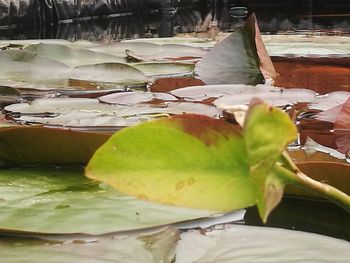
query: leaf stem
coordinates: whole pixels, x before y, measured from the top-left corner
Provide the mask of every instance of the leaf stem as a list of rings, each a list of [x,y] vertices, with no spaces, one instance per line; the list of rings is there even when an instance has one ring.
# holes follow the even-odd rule
[[[287,169],[281,165],[276,165],[275,169],[279,171],[279,175],[283,176],[283,179],[287,180],[287,182],[315,192],[328,199],[332,201],[344,209],[350,214],[350,196],[341,191],[334,187],[327,184],[322,183],[313,179],[309,177],[303,173],[298,169],[294,171]]]

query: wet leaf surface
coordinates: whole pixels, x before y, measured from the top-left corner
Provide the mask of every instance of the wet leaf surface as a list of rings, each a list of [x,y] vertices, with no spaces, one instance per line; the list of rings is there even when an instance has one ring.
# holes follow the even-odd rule
[[[193,58],[200,58],[208,52],[201,48],[177,44],[167,44],[161,45],[145,42],[138,42],[118,42],[110,44],[97,46],[88,49],[97,52],[109,54],[120,57],[126,57],[126,51],[128,50],[132,52],[135,56],[140,57],[147,61],[160,60],[169,60],[176,59],[184,57]]]
[[[197,103],[172,101],[161,103],[151,104],[139,103],[131,105],[123,105],[100,103],[97,99],[81,98],[50,98],[48,99],[38,99],[29,104],[28,103],[14,104],[6,107],[5,110],[10,118],[19,123],[31,123],[53,125],[55,126],[89,128],[110,127],[119,129],[125,126],[130,126],[141,122],[160,117],[167,117],[168,115],[188,113],[194,113],[201,114],[213,117],[220,117],[221,111],[212,106]],[[163,96],[169,98],[172,96],[163,94]],[[142,94],[142,101],[145,97]]]
[[[57,61],[39,56],[27,51],[19,50],[7,50],[0,52],[0,79],[39,84],[46,84],[45,88],[52,87],[50,88],[65,87],[67,86],[70,67]]]
[[[308,233],[272,228],[232,225],[228,225],[221,228],[207,231],[203,234],[200,230],[193,230],[181,235],[181,239],[176,251],[176,262],[182,263],[199,262],[197,263],[212,262],[270,262],[335,262],[333,261],[345,262],[349,256],[349,243],[345,241]]]
[[[150,102],[157,100],[158,101],[173,101],[178,99],[170,94],[162,93],[140,92],[125,92],[123,93],[116,93],[100,97],[99,101],[106,103],[112,104],[127,105],[134,105],[134,104]]]
[[[101,53],[97,53],[92,51],[81,49],[73,49],[65,45],[55,44],[50,44],[40,43],[38,44],[33,44],[26,47],[25,46],[25,50],[32,52],[41,56],[59,61],[73,67],[78,66],[89,64],[94,64],[110,62],[121,63],[126,63],[126,59],[121,57],[116,57],[109,54],[109,55]]]
[[[112,189],[83,177],[81,168],[74,169],[49,167],[21,167],[23,168],[1,169],[0,174],[1,201],[0,206],[0,229],[10,231],[18,231],[42,233],[59,233],[63,234],[75,233],[100,234],[119,231],[133,230],[163,225],[208,216],[214,213],[209,211],[175,207],[148,203],[119,193]]]
[[[148,78],[139,70],[133,67],[126,64],[118,63],[99,63],[101,64],[88,65],[84,65],[75,67],[70,75],[70,80],[75,80],[74,84],[78,84],[78,86],[87,84],[100,88],[104,89],[111,88],[115,88],[119,86],[123,86],[135,84],[144,84],[148,82]],[[80,85],[77,81],[81,81]],[[69,83],[72,85],[72,81]]]
[[[142,63],[132,64],[132,66],[142,71],[146,76],[151,77],[157,77],[182,76],[187,76],[192,75],[194,67],[192,64],[178,63],[153,63],[147,62],[149,63]]]
[[[59,238],[58,240],[50,236],[42,236],[39,238],[23,238],[20,240],[11,236],[0,238],[0,248],[2,251],[2,258],[8,262],[20,262],[27,263],[35,261],[38,262],[46,262],[50,263],[57,262],[68,263],[81,261],[92,263],[121,262],[139,263],[137,262],[154,263],[160,262],[169,263],[174,257],[175,247],[179,234],[176,230],[170,229],[165,229],[152,233],[144,234],[114,235],[89,237],[83,237],[76,235],[69,238]]]

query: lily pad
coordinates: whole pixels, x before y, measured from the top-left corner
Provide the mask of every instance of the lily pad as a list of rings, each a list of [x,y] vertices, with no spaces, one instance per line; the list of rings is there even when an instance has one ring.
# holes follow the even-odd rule
[[[242,93],[232,94],[223,96],[214,101],[213,104],[217,107],[222,109],[226,109],[236,105],[247,105],[255,96],[265,101],[274,106],[282,106],[291,105],[302,102],[311,102],[315,99],[316,93],[313,91],[306,89],[280,89],[272,87],[265,86],[257,86],[254,93],[254,88],[247,89],[247,92],[244,92],[243,89],[238,90]]]
[[[70,67],[57,61],[39,56],[31,52],[20,50],[8,50],[0,52],[0,79],[18,81],[29,83],[41,84],[45,84],[51,87],[66,87],[68,83],[68,79],[70,70]]]
[[[192,75],[193,73],[194,65],[190,64],[180,63],[174,63],[176,62],[170,63],[153,63],[149,62],[147,63],[141,63],[133,64],[132,66],[142,71],[146,76],[155,78],[166,77],[173,76],[171,77],[180,76],[185,76]]]
[[[346,241],[314,234],[288,230],[275,228],[260,227],[233,225],[228,225],[217,229],[205,231],[199,230],[192,230],[182,234],[176,250],[176,263],[182,263],[199,262],[197,263],[212,262],[228,263],[235,262],[334,262],[346,262],[350,255],[349,249],[350,245]]]
[[[214,211],[209,211],[175,207],[144,202],[128,196],[123,195],[108,187],[87,179],[83,175],[81,169],[25,167],[27,168],[0,169],[0,186],[1,190],[0,215],[0,230],[42,233],[58,233],[62,234],[75,233],[100,234],[119,231],[133,230],[164,225],[186,220],[210,216]]]
[[[151,61],[154,60],[169,60],[181,58],[200,58],[208,52],[201,48],[193,47],[184,45],[176,44],[169,44],[159,45],[151,43],[145,42],[117,42],[110,44],[97,46],[88,48],[88,49],[93,51],[98,52],[109,54],[120,57],[126,57],[126,51],[130,51],[138,57],[142,57],[143,59]]]
[[[70,75],[70,85],[86,86],[95,86],[101,88],[115,88],[121,86],[136,84],[145,84],[148,82],[148,78],[139,70],[134,67],[130,66],[126,64],[118,63],[102,63],[100,64],[86,65],[75,67],[72,71]]]
[[[171,95],[166,93],[144,92],[125,92],[121,93],[116,93],[100,97],[99,101],[106,103],[112,104],[127,105],[132,105],[140,103],[151,102],[156,100],[159,101],[172,101],[177,100],[177,98]]]
[[[125,125],[128,126],[141,122],[160,117],[164,117],[175,114],[192,113],[202,114],[213,117],[219,117],[222,112],[212,106],[197,103],[185,102],[166,102],[158,104],[145,104],[123,105],[100,103],[97,99],[81,98],[51,98],[47,99],[39,99],[29,103],[12,104],[4,108],[8,116],[14,120],[21,123],[32,123],[54,125],[61,125],[65,127],[78,127],[82,128],[87,127],[93,128],[104,127],[114,127],[113,131]],[[172,95],[161,95],[168,97]]]
[[[38,44],[33,44],[25,47],[25,51],[26,50],[47,58],[56,60],[66,64],[70,66],[77,66],[89,64],[94,64],[110,62],[126,63],[125,58],[118,57],[101,53],[97,53],[92,51],[81,49],[72,49],[66,45],[54,44],[50,44],[40,43]]]
[[[2,259],[8,262],[15,262],[30,263],[34,261],[38,262],[55,263],[59,262],[64,263],[68,263],[82,261],[92,263],[104,263],[109,262],[122,263],[126,262],[131,263],[158,263],[160,262],[169,263],[174,259],[176,244],[180,234],[174,229],[163,229],[152,233],[148,233],[121,235],[110,235],[90,237],[75,235],[68,237],[56,239],[51,236],[45,236],[41,235],[40,238],[27,238],[2,237],[0,240],[0,248],[2,252]]]
[[[240,84],[225,84],[221,85],[214,85],[194,86],[181,88],[174,90],[170,92],[174,96],[188,100],[198,101],[202,101],[211,98],[217,98],[221,97],[225,95],[235,95],[239,97],[244,94],[257,94],[266,92],[271,91],[278,91],[279,89],[270,86],[260,85],[255,86]]]

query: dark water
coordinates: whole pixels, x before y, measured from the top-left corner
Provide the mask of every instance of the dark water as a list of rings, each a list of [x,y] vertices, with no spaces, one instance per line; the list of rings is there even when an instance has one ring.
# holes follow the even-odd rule
[[[350,215],[345,211],[339,207],[327,201],[312,199],[306,199],[291,197],[286,197],[271,214],[266,224],[263,224],[258,215],[257,209],[255,207],[247,209],[244,220],[246,225],[269,226],[315,233],[338,238],[350,241]]]
[[[350,10],[350,1],[305,0],[273,1],[243,1],[223,0],[221,1],[188,1],[184,6],[164,6],[142,11],[136,10],[122,13],[123,9],[101,10],[79,13],[80,17],[74,17],[74,14],[70,14],[70,7],[65,10],[63,6],[58,6],[51,19],[45,18],[51,14],[38,14],[28,9],[28,14],[24,14],[20,17],[11,16],[0,19],[0,39],[38,39],[59,38],[73,40],[84,39],[94,41],[129,38],[152,37],[168,37],[179,33],[208,31],[210,27],[217,27],[220,31],[230,32],[243,24],[247,14],[255,12],[262,32],[271,34],[290,33],[312,33],[336,35],[350,35]],[[172,1],[160,1],[166,3]]]

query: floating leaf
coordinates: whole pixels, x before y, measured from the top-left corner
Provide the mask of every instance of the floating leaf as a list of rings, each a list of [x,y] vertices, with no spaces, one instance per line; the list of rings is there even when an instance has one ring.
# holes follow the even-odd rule
[[[268,215],[281,199],[284,185],[291,183],[306,187],[323,194],[342,205],[345,209],[349,210],[350,204],[350,198],[337,190],[313,181],[300,172],[283,153],[287,143],[296,138],[296,128],[286,114],[261,102],[255,101],[249,110],[242,133],[239,128],[221,120],[217,120],[197,115],[181,115],[170,118],[142,124],[135,127],[124,129],[113,136],[100,148],[96,152],[90,161],[86,169],[86,175],[91,178],[106,182],[123,192],[147,200],[164,203],[224,211],[228,211],[257,204],[261,218],[265,221]]]
[[[151,38],[143,38],[126,40],[122,40],[121,42],[126,43],[136,43],[134,42],[150,43],[159,45],[170,44],[179,44],[187,46],[205,48],[209,48],[213,47],[216,43],[216,42],[210,39],[201,38],[193,37],[178,37],[174,36],[176,37],[171,37]]]
[[[211,229],[207,231],[199,230],[192,230],[182,234],[176,250],[176,263],[182,263],[199,262],[197,263],[212,262],[228,263],[235,262],[346,262],[350,256],[349,247],[349,243],[345,241],[315,234],[275,228],[259,227],[235,225],[227,225],[220,228]]]
[[[156,100],[163,101],[172,101],[177,100],[177,98],[171,95],[166,93],[136,92],[126,92],[122,93],[116,93],[100,97],[99,101],[106,103],[112,104],[127,105],[131,105],[140,103],[151,102]]]
[[[21,50],[7,50],[0,52],[0,78],[7,80],[19,81],[29,83],[45,84],[51,87],[63,87],[67,86],[70,67],[66,65],[57,61],[50,59],[41,57],[33,53],[27,51]]]
[[[109,134],[78,132],[60,129],[53,129],[38,127],[23,127],[18,127],[4,128],[0,130],[0,161],[1,165],[21,164],[26,164],[30,165],[37,164],[85,164],[91,157],[97,148],[105,142],[109,138]]]
[[[254,14],[250,16],[250,17],[243,28],[238,30],[218,44],[195,65],[195,73],[207,84],[252,84],[252,85],[265,82],[261,69],[263,70],[265,75],[272,79],[276,74],[272,64],[260,38],[259,33]]]
[[[50,44],[41,43],[37,44],[33,44],[26,47],[25,50],[26,50],[47,58],[56,60],[71,66],[77,66],[89,64],[105,63],[108,62],[126,63],[125,58],[118,57],[101,53],[98,53],[88,50],[79,49],[77,50],[72,49],[65,45],[55,44]]]
[[[176,246],[179,236],[179,232],[174,229],[163,229],[163,230],[151,233],[142,233],[138,235],[134,233],[130,233],[126,236],[121,234],[89,237],[78,235],[72,235],[69,237],[56,238],[48,235],[40,235],[40,238],[18,237],[2,237],[0,241],[0,249],[2,252],[2,259],[7,262],[20,262],[22,263],[41,262],[44,258],[46,263],[52,263],[56,262],[65,263],[69,263],[82,261],[92,263],[104,263],[109,262],[122,263],[126,262],[131,263],[158,263],[160,262],[169,263],[174,259]]]
[[[0,229],[10,231],[45,233],[56,233],[65,234],[74,233],[101,234],[119,231],[133,230],[164,225],[186,220],[209,216],[214,213],[209,211],[158,205],[138,200],[121,194],[105,186],[87,179],[83,175],[81,169],[26,167],[27,168],[0,169],[0,195],[1,199],[0,206]]]
[[[334,91],[323,95],[317,96],[316,97],[309,106],[310,109],[319,110],[327,110],[331,108],[335,107],[346,102],[346,101],[350,96],[350,92],[344,91]]]
[[[348,37],[344,36],[336,36],[298,35],[299,34],[291,35],[280,35],[263,35],[262,38],[271,57],[272,56],[283,56],[316,57],[349,57],[350,42]]]
[[[0,86],[0,105],[1,107],[9,104],[18,102],[20,99],[21,94],[19,90],[11,87],[5,86]]]
[[[135,56],[140,57],[146,60],[169,60],[181,58],[200,58],[208,52],[201,48],[193,47],[184,45],[176,44],[169,44],[159,45],[151,43],[145,42],[117,42],[110,44],[97,46],[88,48],[88,49],[93,51],[98,52],[109,54],[120,57],[126,57],[126,51],[128,50],[132,52]]]
[[[258,85],[255,90],[252,86],[245,93],[241,85],[241,89],[237,86],[238,90],[237,94],[233,88],[231,94],[220,97],[212,103],[217,107],[222,109],[226,109],[236,105],[246,105],[255,97],[257,97],[268,102],[270,104],[274,106],[282,106],[291,105],[302,102],[310,102],[314,100],[316,93],[310,90],[306,89],[280,89],[273,87]]]
[[[177,97],[189,100],[198,101],[202,101],[211,98],[217,98],[221,97],[225,95],[235,95],[239,99],[241,95],[250,94],[251,99],[255,94],[255,96],[260,93],[264,93],[272,91],[281,91],[278,89],[270,86],[260,85],[255,86],[239,84],[225,84],[223,85],[210,85],[198,86],[186,87],[174,90],[170,92],[172,94]]]
[[[194,67],[192,64],[178,63],[172,62],[174,63],[153,63],[149,62],[147,63],[143,63],[133,64],[132,66],[138,69],[143,72],[146,76],[160,78],[158,77],[181,76],[192,75]]]
[[[201,114],[213,117],[218,117],[221,113],[221,111],[212,106],[197,103],[183,102],[166,102],[158,104],[147,104],[125,105],[110,104],[100,103],[97,99],[81,98],[51,98],[47,99],[39,99],[29,103],[13,104],[4,108],[10,118],[21,123],[39,123],[51,125],[61,125],[65,127],[78,127],[82,128],[87,127],[95,128],[108,127],[114,130],[121,128],[121,126],[128,126],[151,119],[174,114],[193,113]]]
[[[133,67],[126,64],[118,63],[102,63],[100,64],[86,65],[75,67],[70,75],[70,85],[73,86],[75,85],[82,86],[86,85],[91,86],[95,86],[101,88],[115,88],[119,86],[122,86],[134,84],[144,84],[148,82],[148,78],[139,70]]]

